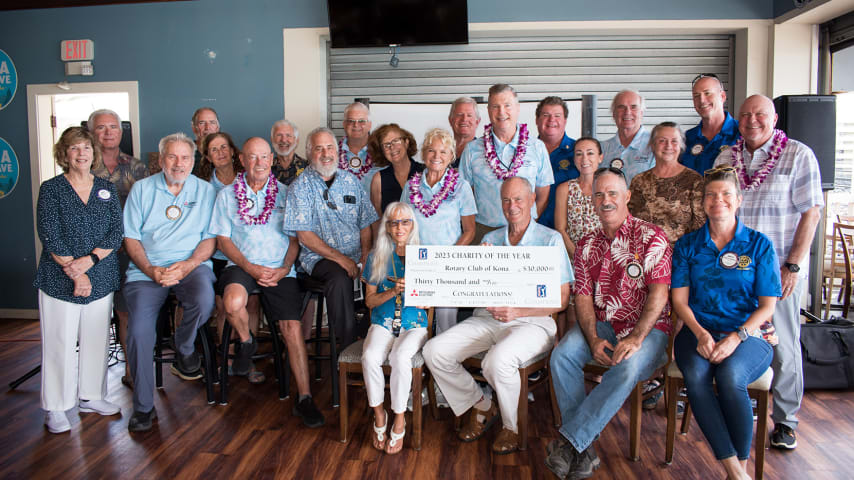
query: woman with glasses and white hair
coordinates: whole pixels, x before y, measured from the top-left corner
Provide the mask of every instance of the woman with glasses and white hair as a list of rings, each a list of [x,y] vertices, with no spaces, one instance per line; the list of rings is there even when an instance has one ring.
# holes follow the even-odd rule
[[[689,400],[698,424],[730,479],[748,479],[745,468],[750,452],[753,430],[753,414],[747,387],[767,370],[773,357],[772,347],[762,334],[761,326],[770,321],[782,290],[778,260],[772,242],[765,235],[745,226],[736,215],[742,199],[737,173],[731,166],[726,165],[705,172],[703,206],[708,219],[702,229],[683,235],[674,248],[671,284],[673,308],[685,325],[674,340],[675,362],[683,374]]]
[[[403,294],[405,290],[405,261],[406,245],[419,245],[418,226],[414,219],[414,211],[409,205],[394,201],[387,208],[379,224],[378,237],[373,250],[368,256],[362,278],[366,285],[365,303],[371,310],[371,323],[363,346],[362,364],[369,405],[374,410],[373,447],[392,455],[401,452],[405,431],[405,414],[411,388],[412,356],[420,350],[427,338],[427,314],[425,310],[410,306],[403,307]],[[394,414],[394,421],[387,440],[388,416],[383,406],[385,379],[381,366],[387,357],[391,366],[390,385],[391,409]]]
[[[696,172],[679,163],[680,155],[685,151],[685,135],[674,122],[662,122],[654,127],[651,133],[649,146],[655,156],[655,167],[634,177],[630,186],[631,196],[628,206],[631,215],[661,227],[665,231],[671,246],[685,233],[699,229],[705,223],[705,215],[702,208],[703,190],[703,178]]]

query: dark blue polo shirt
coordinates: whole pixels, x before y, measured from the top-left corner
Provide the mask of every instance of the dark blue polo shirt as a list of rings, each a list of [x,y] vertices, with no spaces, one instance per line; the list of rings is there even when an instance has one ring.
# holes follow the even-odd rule
[[[574,164],[574,148],[575,140],[569,137],[565,134],[561,143],[555,150],[550,153],[550,161],[554,177],[554,184],[551,185],[547,205],[543,213],[538,217],[537,222],[550,228],[554,228],[555,193],[558,185],[567,181],[578,177],[579,173]]]
[[[702,122],[686,132],[686,149],[680,158],[680,162],[687,167],[692,169],[703,175],[706,170],[711,169],[718,155],[728,146],[734,145],[739,137],[738,123],[729,113],[725,111],[725,120],[720,132],[709,142],[702,134]],[[699,153],[693,154],[699,149],[703,148]]]
[[[711,240],[707,223],[698,230],[686,234],[677,241],[674,248],[671,288],[689,287],[689,305],[700,325],[707,330],[723,332],[735,332],[758,307],[758,296],[779,297],[782,293],[779,266],[772,242],[763,234],[747,227],[738,219],[735,237],[720,251]]]

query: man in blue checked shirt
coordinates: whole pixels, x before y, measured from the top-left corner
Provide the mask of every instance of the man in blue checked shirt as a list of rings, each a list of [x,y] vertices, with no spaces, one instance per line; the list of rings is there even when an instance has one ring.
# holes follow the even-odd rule
[[[496,84],[489,88],[488,113],[491,124],[486,126],[484,136],[471,141],[466,147],[460,162],[460,176],[472,185],[478,212],[476,216],[476,230],[473,244],[479,244],[485,234],[507,224],[503,214],[500,193],[501,184],[507,178],[518,176],[525,178],[535,189],[535,202],[530,212],[534,219],[546,208],[550,188],[554,180],[548,152],[543,142],[536,138],[532,138],[526,124],[517,124],[520,107],[516,92],[510,85]]]
[[[307,273],[325,284],[325,296],[329,318],[343,347],[353,343],[356,335],[354,309],[354,279],[358,279],[372,245],[370,225],[379,218],[367,194],[355,175],[338,168],[338,146],[334,133],[326,127],[318,127],[307,136],[306,152],[310,165],[289,188],[283,229],[290,235],[295,233],[302,247],[299,258],[301,264]]]
[[[128,424],[129,432],[148,431],[157,417],[153,402],[154,378],[152,364],[158,314],[170,291],[174,291],[184,310],[183,317],[175,332],[176,361],[172,366],[172,372],[185,380],[201,379],[201,359],[194,346],[197,329],[210,318],[214,305],[213,274],[209,258],[215,250],[215,238],[207,232],[215,199],[214,187],[191,174],[196,144],[182,132],[163,137],[159,144],[159,161],[162,172],[135,182],[124,207],[124,244],[131,261],[123,291],[129,310],[127,354],[134,385],[133,396],[134,412]]]

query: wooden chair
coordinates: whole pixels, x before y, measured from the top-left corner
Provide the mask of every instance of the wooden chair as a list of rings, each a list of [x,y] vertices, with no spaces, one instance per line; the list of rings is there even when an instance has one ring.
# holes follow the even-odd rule
[[[830,258],[826,257],[823,272],[823,284],[826,301],[824,318],[828,318],[832,302],[834,282],[837,277],[841,280],[839,295],[842,305],[842,316],[847,318],[851,307],[852,285],[852,256],[854,252],[852,248],[854,233],[854,225],[842,223],[833,223],[833,230],[831,251]]]
[[[769,391],[771,387],[773,378],[773,371],[770,366],[762,376],[747,386],[749,395],[757,401],[757,423],[755,439],[755,480],[761,480],[763,476],[765,448],[767,436],[767,424],[769,400]],[[667,373],[667,395],[671,400],[668,405],[665,462],[667,465],[672,464],[676,422],[676,396],[684,385],[684,381],[682,373],[674,362],[669,365]],[[691,412],[689,403],[685,397],[685,407],[681,427],[681,434],[686,435],[690,424]]]
[[[365,387],[361,360],[364,340],[358,340],[340,352],[338,358],[340,409],[339,407],[340,441],[344,443],[348,443],[350,434],[349,421],[348,386],[356,386]],[[424,360],[420,349],[412,358],[412,383],[411,387],[412,399],[412,430],[411,437],[412,447],[416,450],[421,450],[422,428],[422,386],[424,381],[423,376],[429,376],[428,370],[424,368]],[[428,319],[428,339],[433,337],[433,326],[434,309],[430,307],[427,311]],[[433,410],[434,417],[438,415],[434,390],[428,389],[430,406]],[[387,357],[382,367],[385,375],[390,375],[391,368]],[[358,374],[357,378],[350,374]],[[389,388],[388,382],[385,389]],[[432,386],[432,382],[426,382]]]
[[[518,370],[521,382],[517,414],[517,425],[520,442],[519,451],[527,450],[528,442],[528,393],[542,386],[546,386],[549,391],[549,397],[551,402],[554,427],[559,428],[561,424],[561,417],[555,394],[550,371],[550,363],[551,349],[534,357],[520,366]],[[463,361],[462,365],[470,372],[477,381],[488,382],[481,373],[482,367],[482,361],[486,354],[485,351]],[[455,430],[459,431],[463,417],[458,415],[455,419]],[[530,380],[529,376],[539,371],[543,371],[542,375],[534,380]],[[428,389],[430,393],[435,392],[435,387],[431,378],[431,383]],[[551,316],[557,322],[557,312]],[[435,403],[431,397],[431,402]]]

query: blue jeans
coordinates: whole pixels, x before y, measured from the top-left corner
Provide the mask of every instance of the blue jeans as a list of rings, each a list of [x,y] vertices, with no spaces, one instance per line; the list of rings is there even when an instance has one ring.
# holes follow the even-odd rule
[[[583,367],[592,359],[591,351],[579,326],[575,325],[553,351],[550,364],[556,396],[561,412],[562,424],[560,433],[580,452],[588,448],[612,418],[619,410],[638,382],[649,377],[655,369],[667,361],[668,335],[657,329],[652,329],[643,342],[641,347],[635,354],[609,369],[602,377],[602,382],[586,395]],[[596,321],[597,336],[616,345],[617,339],[611,323]]]
[[[737,455],[739,460],[749,459],[753,430],[753,415],[747,385],[759,378],[767,369],[771,363],[773,351],[770,345],[762,339],[750,337],[736,348],[732,354],[717,365],[711,363],[697,352],[697,339],[690,329],[684,327],[674,340],[675,360],[683,375],[690,403],[698,424],[709,443],[717,459],[721,460]],[[727,335],[712,333],[713,338],[718,341]]]

